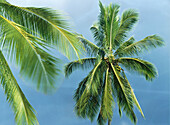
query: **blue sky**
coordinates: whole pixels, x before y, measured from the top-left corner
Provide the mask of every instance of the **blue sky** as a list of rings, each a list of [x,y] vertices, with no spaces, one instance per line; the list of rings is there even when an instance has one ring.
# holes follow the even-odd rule
[[[170,8],[170,0],[101,0],[106,5],[112,2],[121,4],[120,13],[125,9],[132,8],[137,10],[140,15],[140,19],[138,24],[134,30],[131,34],[138,40],[142,39],[149,35],[157,34],[161,36],[166,42],[166,46],[161,48],[154,49],[151,51],[142,55],[142,58],[151,62],[155,64],[158,69],[159,77],[155,79],[152,83],[145,81],[143,77],[140,77],[134,74],[128,74],[129,81],[134,89],[134,91],[143,110],[146,118],[144,121],[140,114],[136,109],[135,112],[138,118],[138,125],[170,125],[169,117],[170,119],[170,88],[169,84],[170,82],[169,78],[170,74],[170,60],[169,56],[170,52],[170,40],[169,36],[170,32],[170,14],[169,16]],[[75,72],[67,79],[63,79],[61,84],[59,88],[54,94],[50,95],[45,95],[34,90],[32,86],[23,79],[19,75],[16,67],[11,65],[12,70],[24,92],[26,96],[30,102],[37,112],[37,115],[40,125],[96,125],[96,122],[91,123],[88,119],[81,119],[76,116],[74,112],[74,103],[73,99],[74,91],[78,85],[79,82],[87,75],[88,71],[82,71],[80,70]],[[77,32],[84,35],[88,40],[93,41],[91,33],[89,29],[92,24],[97,20],[97,16],[99,13],[98,0],[31,0],[10,0],[8,1],[16,5],[23,6],[49,7],[54,9],[63,11],[69,16],[73,26],[73,29]],[[14,125],[14,116],[12,111],[5,99],[4,94],[2,89],[0,92],[0,125]],[[117,125],[130,125],[132,124],[128,118],[127,119],[124,113],[122,118],[119,118],[117,109],[115,109],[113,117],[112,124]],[[59,55],[64,61],[69,62],[66,58],[60,55]]]

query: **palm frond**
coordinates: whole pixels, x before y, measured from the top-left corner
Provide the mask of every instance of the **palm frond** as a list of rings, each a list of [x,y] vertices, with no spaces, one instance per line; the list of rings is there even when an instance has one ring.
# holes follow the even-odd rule
[[[9,3],[5,0],[0,0],[0,3]]]
[[[113,108],[114,102],[112,93],[111,80],[109,77],[109,67],[106,71],[105,81],[104,88],[102,93],[101,108],[101,112],[100,110],[101,115],[105,122],[108,118],[108,120],[112,120],[113,112]]]
[[[151,63],[137,58],[133,58],[123,57],[121,58],[119,58],[118,61],[120,63],[128,70],[132,72],[136,72],[140,74],[141,75],[145,76],[146,80],[153,80],[157,75],[158,77],[158,73],[156,67]]]
[[[130,87],[131,91],[131,93],[133,100],[134,103],[140,112],[143,117],[144,117],[143,111],[142,110],[136,97],[132,88],[131,87],[129,82],[124,72],[125,71],[122,71],[123,75],[124,78]]]
[[[110,50],[115,49],[120,44],[119,41],[115,41],[115,39],[119,26],[119,19],[118,14],[120,6],[116,4],[109,4],[111,5],[107,7],[107,12],[108,10],[107,14],[107,18],[106,16],[107,20],[106,27],[106,33],[107,35],[106,38],[107,43],[108,41],[107,46],[108,46]]]
[[[105,37],[104,34],[104,32],[101,27],[98,23],[97,23],[93,25],[90,29],[93,35],[94,39],[97,44],[97,46],[102,47],[104,47],[104,43],[103,45]]]
[[[56,79],[56,75],[60,72],[56,65],[59,61],[60,60],[52,56],[46,51],[45,50],[45,44],[41,43],[41,41],[32,35],[28,33],[19,25],[7,19],[0,15],[1,33],[1,43],[3,47],[2,49],[7,52],[7,56],[11,59],[11,61],[15,60],[20,67],[21,65],[20,72],[21,70],[21,75],[26,75],[30,77],[36,84],[37,82],[37,88],[38,90],[42,90],[43,92],[47,92],[49,87],[49,89],[54,88],[54,84]]]
[[[26,98],[24,94],[18,84],[10,69],[6,60],[1,51],[0,52],[0,83],[5,91],[6,97],[7,95],[7,100],[12,108],[14,112],[15,116],[16,123],[19,125],[25,124],[26,125],[37,125],[39,124],[35,114],[35,111],[31,105]]]
[[[100,49],[98,46],[86,39],[82,36],[80,36],[78,37],[83,44],[86,50],[88,55],[93,56],[97,56],[98,53]]]
[[[117,102],[120,108],[123,108],[124,112],[126,112],[126,114],[131,120],[132,121],[135,123],[137,122],[137,119],[133,110],[134,106],[133,108],[133,99],[131,93],[130,85],[128,84],[127,83],[121,75],[119,70],[111,63],[111,67],[113,72],[114,82],[114,89],[116,90],[117,94]]]
[[[90,116],[89,119],[93,120],[98,110],[99,106],[99,102],[100,96],[99,96],[101,92],[100,85],[101,87],[101,82],[100,82],[102,77],[100,77],[102,73],[98,70],[101,69],[101,62],[103,61],[99,61],[89,74],[80,84],[75,94],[76,104],[75,108],[77,115],[84,118]],[[93,105],[94,107],[94,109],[90,106]]]
[[[2,10],[3,14],[4,17],[21,25],[28,28],[31,31],[35,31],[30,33],[37,36],[34,32],[38,33],[41,38],[42,36],[44,40],[45,39],[48,44],[52,44],[56,45],[56,46],[60,52],[61,52],[70,59],[76,57],[74,56],[80,57],[84,49],[82,44],[77,37],[77,35],[70,31],[69,30],[68,24],[66,20],[60,13],[48,8],[44,8],[26,7],[21,7],[17,6],[7,3],[0,3],[0,9]]]
[[[131,9],[127,9],[129,10],[124,11],[122,15],[119,28],[115,38],[115,42],[116,40],[119,44],[120,43],[124,42],[124,40],[127,36],[129,31],[131,30],[138,20],[138,14],[135,10]]]
[[[144,51],[148,50],[146,51],[148,51],[153,48],[159,47],[164,45],[164,42],[162,38],[156,35],[151,35],[153,36],[148,36],[142,40],[133,43],[128,46],[124,47],[123,49],[116,53],[118,54],[115,55],[124,56],[131,56],[138,55]]]
[[[86,69],[90,68],[90,67],[95,65],[96,59],[97,58],[84,58],[79,60],[73,61],[69,63],[65,66],[65,76],[67,77],[75,70],[81,68],[82,69]]]
[[[105,125],[107,121],[107,119],[104,119],[102,116],[101,107],[100,110],[97,120],[98,125]]]
[[[118,56],[117,55],[120,57],[124,55],[120,53],[122,52],[121,51],[126,47],[134,43],[135,40],[134,37],[131,37],[131,38],[126,41],[127,42],[122,43],[116,51],[115,50],[114,56]],[[134,51],[135,51],[135,50],[134,49]]]
[[[105,32],[106,34],[105,30],[106,32],[105,26],[106,28],[106,20],[107,22],[106,17],[106,12],[105,8],[101,2],[102,1],[99,1],[100,13],[98,17],[98,21],[100,21],[98,23],[100,31],[104,33],[103,35],[107,36],[106,35]]]

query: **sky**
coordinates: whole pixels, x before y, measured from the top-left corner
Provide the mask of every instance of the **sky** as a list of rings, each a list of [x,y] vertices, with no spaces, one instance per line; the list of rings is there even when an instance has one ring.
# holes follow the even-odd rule
[[[113,3],[119,3],[121,7],[120,12],[126,9],[131,8],[135,9],[139,12],[140,20],[131,34],[138,40],[142,39],[149,35],[157,34],[161,36],[165,41],[166,46],[161,48],[153,49],[152,51],[145,53],[140,57],[151,62],[158,68],[159,76],[152,82],[148,82],[142,77],[138,76],[134,74],[128,74],[128,78],[133,88],[136,95],[145,115],[145,119],[143,119],[139,112],[136,109],[135,112],[138,118],[138,125],[170,125],[170,120],[169,122],[170,114],[170,78],[169,80],[170,72],[170,40],[169,36],[170,32],[170,0],[100,0],[106,5],[112,2]],[[97,125],[96,120],[92,123],[87,119],[82,119],[77,117],[74,111],[74,107],[75,103],[73,99],[74,92],[77,87],[79,82],[88,74],[89,70],[84,71],[80,70],[75,71],[71,76],[67,79],[62,78],[62,83],[58,89],[54,94],[49,95],[45,95],[37,91],[28,83],[20,76],[15,66],[10,64],[15,77],[20,85],[27,98],[31,104],[37,112],[37,115],[40,125]],[[73,29],[91,41],[93,40],[90,30],[91,25],[97,20],[97,16],[99,13],[98,0],[7,0],[11,3],[20,6],[48,7],[58,10],[63,11],[66,15],[70,17],[70,21],[72,22]],[[9,105],[6,101],[3,90],[1,88],[0,95],[0,125],[15,125],[13,113]],[[124,113],[122,118],[119,118],[118,110],[116,108],[114,111],[112,123],[114,125],[132,125],[131,121],[130,121]],[[66,58],[60,55],[56,55],[62,58],[64,62],[69,62]]]

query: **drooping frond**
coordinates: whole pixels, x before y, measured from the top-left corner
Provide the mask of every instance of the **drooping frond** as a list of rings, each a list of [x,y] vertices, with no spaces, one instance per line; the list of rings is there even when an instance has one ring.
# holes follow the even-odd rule
[[[67,77],[75,70],[80,68],[83,69],[87,69],[95,65],[96,59],[97,58],[84,58],[79,60],[78,60],[68,63],[65,67],[65,76]]]
[[[119,58],[118,61],[120,63],[128,70],[130,71],[139,73],[141,75],[145,76],[146,80],[151,80],[155,78],[155,77],[159,75],[158,74],[156,67],[151,63],[137,58],[133,58],[123,57],[121,58]]]
[[[131,88],[130,86],[125,80],[120,73],[119,69],[111,63],[111,67],[113,72],[114,81],[113,85],[114,83],[114,90],[116,90],[117,94],[117,102],[120,108],[123,108],[123,111],[127,113],[126,114],[131,120],[132,121],[135,123],[137,122],[137,119],[133,110],[134,106],[133,108],[133,100],[131,92]]]
[[[77,115],[84,118],[87,117],[92,121],[93,121],[99,109],[100,97],[101,90],[99,89],[98,88],[98,93],[99,95],[95,94],[94,94],[86,89],[90,89],[86,86],[88,83],[88,79],[90,79],[90,76],[92,72],[80,83],[80,84],[75,94],[76,104],[75,108]]]
[[[30,77],[37,85],[37,89],[39,89],[43,91],[43,92],[47,92],[48,90],[49,89],[54,87],[55,79],[56,81],[56,76],[59,72],[59,70],[56,65],[59,60],[56,58],[52,56],[44,49],[45,45],[46,44],[41,43],[41,41],[32,35],[28,33],[19,25],[7,19],[0,15],[1,38],[1,45],[3,46],[2,50],[6,51],[7,56],[13,61],[14,59],[20,67],[21,65],[20,72],[21,70],[21,75],[26,75]]]
[[[132,44],[132,42],[133,44],[135,40],[132,36],[131,38],[126,41],[127,42],[122,43],[116,51],[115,50],[114,56],[118,56],[117,55],[120,57],[124,55],[120,53],[122,52],[121,51],[126,47]],[[134,51],[135,51],[135,50],[134,49]]]
[[[86,39],[82,36],[79,36],[80,41],[82,42],[86,50],[88,55],[93,56],[97,56],[98,53],[100,49],[98,46]]]
[[[136,97],[132,88],[131,87],[129,82],[124,72],[125,71],[122,71],[123,75],[123,76],[125,80],[129,85],[131,90],[131,93],[133,100],[134,103],[140,112],[143,117],[144,117],[143,111],[142,110]]]
[[[148,51],[153,48],[159,47],[164,45],[164,42],[162,38],[156,35],[151,35],[153,36],[149,36],[145,38],[144,39],[137,42],[135,42],[125,47],[118,52],[117,51],[116,55],[123,56],[130,56],[137,55],[141,53],[142,53],[142,52],[147,50]]]
[[[61,52],[70,59],[75,56],[80,57],[81,53],[82,55],[83,46],[77,37],[78,36],[73,33],[68,31],[69,28],[68,25],[67,21],[65,19],[60,13],[48,8],[44,8],[26,7],[21,7],[9,4],[10,3],[0,3],[0,9],[2,10],[3,14],[4,17],[21,25],[29,29],[29,31],[34,31],[34,32],[31,32],[31,34],[35,35],[39,34],[39,36],[46,40],[47,43],[56,45],[59,51]],[[36,34],[34,33],[35,32],[36,32]]]
[[[138,20],[138,14],[135,10],[131,9],[127,9],[129,10],[124,11],[122,15],[119,28],[115,38],[115,41],[117,41],[117,43],[121,43],[125,41],[124,40],[127,36],[129,31],[131,30]]]
[[[112,120],[113,112],[113,103],[114,105],[113,101],[114,102],[112,93],[111,80],[109,74],[109,68],[107,68],[105,78],[105,82],[103,88],[102,97],[101,104],[101,108],[100,113],[104,121],[111,120]],[[99,123],[102,121],[98,120],[98,124],[100,125],[103,123]]]
[[[103,61],[99,61],[89,74],[80,84],[77,90],[76,91],[75,95],[76,103],[75,109],[78,116],[85,118],[85,117],[89,117],[89,119],[93,120],[93,118],[95,118],[97,111],[98,113],[99,106],[100,94],[101,92],[102,76],[101,63]]]
[[[31,105],[26,98],[24,94],[18,84],[9,67],[6,60],[5,59],[1,51],[0,52],[0,83],[2,86],[4,90],[7,97],[7,101],[8,101],[14,112],[15,116],[16,123],[19,125],[37,125],[39,124],[35,114],[35,111]]]
[[[107,120],[102,117],[101,107],[99,113],[97,120],[98,125],[105,125],[107,121]]]

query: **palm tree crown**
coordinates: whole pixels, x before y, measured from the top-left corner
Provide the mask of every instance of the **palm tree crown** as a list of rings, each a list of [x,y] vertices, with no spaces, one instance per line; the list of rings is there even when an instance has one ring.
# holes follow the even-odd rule
[[[26,98],[19,86],[16,79],[15,79],[5,58],[8,58],[14,65],[14,63],[18,65],[20,70],[21,75],[30,78],[35,85],[36,83],[37,89],[45,93],[49,92],[55,88],[56,79],[60,71],[57,65],[60,61],[57,57],[52,56],[50,51],[53,44],[61,52],[70,59],[74,57],[80,57],[83,49],[83,45],[78,39],[76,35],[70,30],[69,25],[66,19],[60,13],[48,8],[25,7],[21,7],[11,4],[5,0],[0,0],[0,47],[1,45],[0,54],[0,78],[1,84],[7,96],[7,99],[11,106],[14,111],[16,123],[20,125],[25,124],[30,125],[34,125],[39,123],[35,115],[35,111]]]
[[[131,9],[124,11],[120,19],[118,14],[120,5],[115,4],[111,4],[108,6],[103,6],[101,2],[99,3],[100,9],[100,13],[98,18],[98,22],[94,24],[91,28],[94,38],[96,45],[81,36],[79,37],[81,41],[84,45],[88,54],[92,57],[70,62],[65,68],[65,73],[68,77],[72,72],[78,68],[86,69],[87,68],[93,67],[89,73],[79,84],[74,97],[76,101],[75,110],[78,116],[85,118],[88,117],[92,121],[98,116],[97,120],[99,125],[104,125],[108,120],[108,125],[111,122],[113,114],[113,109],[115,106],[115,102],[117,102],[119,109],[119,113],[121,117],[123,109],[127,116],[131,119],[134,124],[138,121],[134,112],[134,106],[136,106],[144,118],[142,110],[136,98],[132,88],[127,79],[125,73],[124,68],[131,72],[135,72],[145,77],[145,79],[150,81],[155,78],[158,74],[156,69],[154,65],[147,61],[135,57],[144,51],[153,48],[155,48],[164,44],[163,40],[159,36],[155,35],[148,36],[143,39],[137,42],[134,37],[127,38],[129,33],[138,20],[138,14],[135,10]]]

